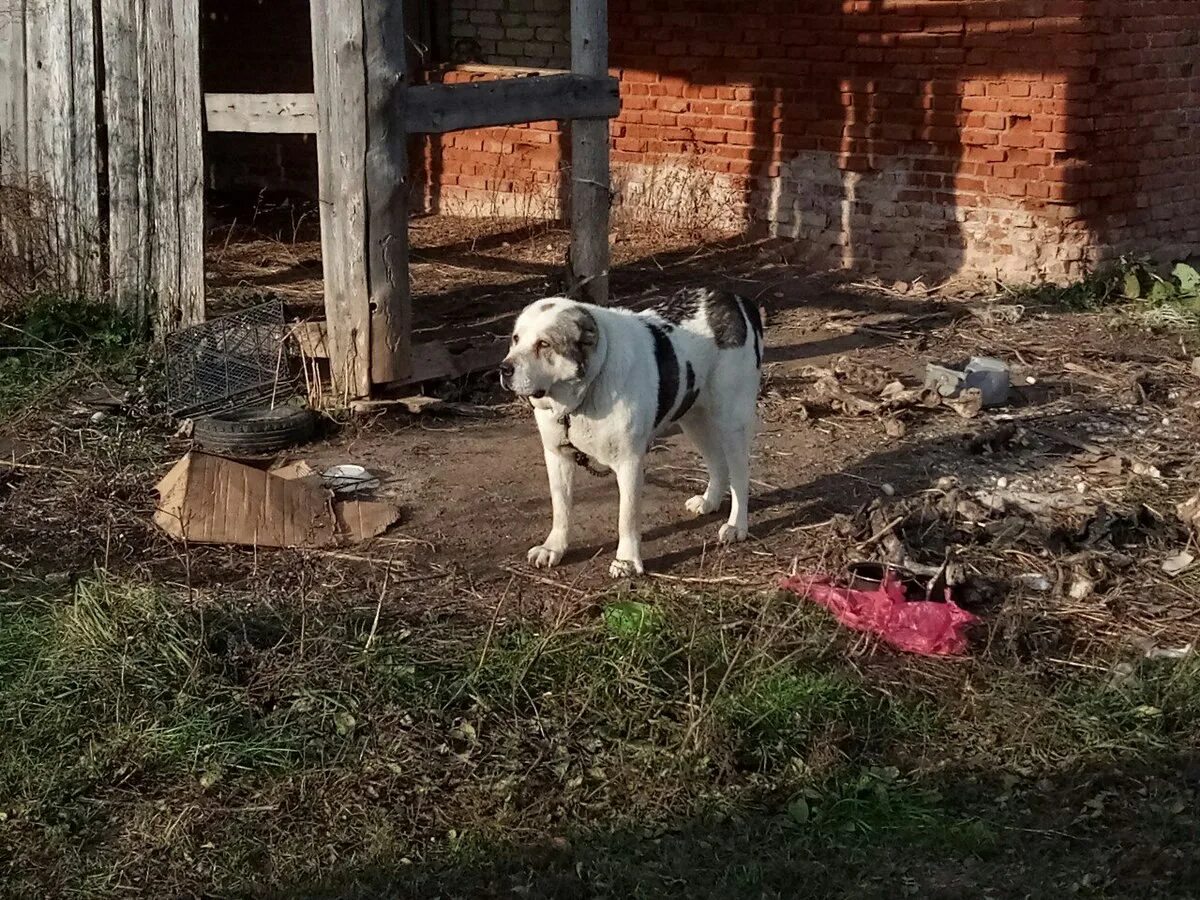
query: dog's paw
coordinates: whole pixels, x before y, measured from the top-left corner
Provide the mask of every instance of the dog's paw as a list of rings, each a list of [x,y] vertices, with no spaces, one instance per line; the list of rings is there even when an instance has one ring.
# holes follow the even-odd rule
[[[688,499],[685,503],[686,510],[693,515],[700,516],[714,512],[719,506],[719,502],[709,502],[704,495],[697,495]]]
[[[644,574],[644,569],[643,564],[639,561],[633,561],[616,559],[610,564],[609,574],[612,579],[622,579]]]
[[[746,540],[748,533],[747,527],[726,523],[721,526],[718,533],[718,541],[727,544],[739,542]]]
[[[540,545],[529,549],[527,556],[528,562],[538,568],[551,568],[557,565],[561,560],[563,555],[563,551],[544,545]]]

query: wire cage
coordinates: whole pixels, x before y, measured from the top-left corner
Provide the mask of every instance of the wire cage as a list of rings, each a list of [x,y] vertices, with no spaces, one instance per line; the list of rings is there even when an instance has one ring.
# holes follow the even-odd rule
[[[165,397],[167,410],[176,417],[210,414],[241,406],[287,399],[295,393],[298,383],[282,300],[274,300],[170,334],[165,341]]]

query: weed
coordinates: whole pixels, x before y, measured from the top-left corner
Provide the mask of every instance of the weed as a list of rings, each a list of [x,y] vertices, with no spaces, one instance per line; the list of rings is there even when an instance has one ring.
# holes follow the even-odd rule
[[[1122,258],[1117,264],[1097,270],[1078,282],[1067,285],[1041,284],[1016,288],[1009,291],[1013,298],[1025,304],[1049,306],[1072,311],[1088,312],[1120,307],[1130,320],[1141,325],[1154,328],[1194,329],[1200,327],[1200,272],[1187,263],[1177,263],[1168,271],[1160,271],[1150,260],[1142,258]]]
[[[14,322],[0,322],[0,416],[34,400],[37,396],[62,387],[84,371],[112,371],[135,364],[140,334],[130,319],[118,309],[105,303],[55,295],[37,295],[28,300]]]
[[[1127,265],[1123,262],[1120,266],[1097,270],[1079,281],[1066,285],[1043,283],[1010,288],[1008,294],[1017,302],[1032,306],[1045,306],[1078,312],[1096,311],[1124,301],[1122,286]]]

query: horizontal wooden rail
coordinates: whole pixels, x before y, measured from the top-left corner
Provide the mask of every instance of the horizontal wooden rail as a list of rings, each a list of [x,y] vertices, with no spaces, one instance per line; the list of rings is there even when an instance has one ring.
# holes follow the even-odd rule
[[[204,97],[207,130],[212,132],[304,134],[315,134],[317,130],[317,107],[315,95],[310,93],[206,93]]]
[[[441,133],[475,128],[552,120],[612,118],[619,113],[618,81],[614,78],[558,74],[500,79],[468,83],[411,86],[405,93],[404,127],[407,133]],[[316,95],[299,93],[206,93],[204,102],[208,132],[312,134],[317,132]]]
[[[405,130],[410,133],[441,133],[475,128],[554,120],[615,118],[620,108],[617,79],[610,77],[593,77],[570,74],[560,74],[500,79],[467,83],[411,86],[405,93]]]

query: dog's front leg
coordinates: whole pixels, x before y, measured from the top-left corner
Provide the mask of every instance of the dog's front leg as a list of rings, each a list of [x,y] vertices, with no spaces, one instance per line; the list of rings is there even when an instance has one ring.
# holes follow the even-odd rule
[[[621,578],[645,573],[641,557],[640,538],[641,502],[644,479],[644,458],[640,455],[621,460],[614,468],[620,495],[618,528],[619,538],[616,558],[610,567],[610,577]]]
[[[555,423],[547,422],[545,428],[539,416],[539,427],[542,433],[544,454],[547,469],[552,509],[552,526],[549,534],[543,543],[530,549],[527,555],[528,561],[538,568],[549,568],[557,565],[568,548],[570,523],[573,502],[574,458],[561,449],[562,436],[555,428]]]

